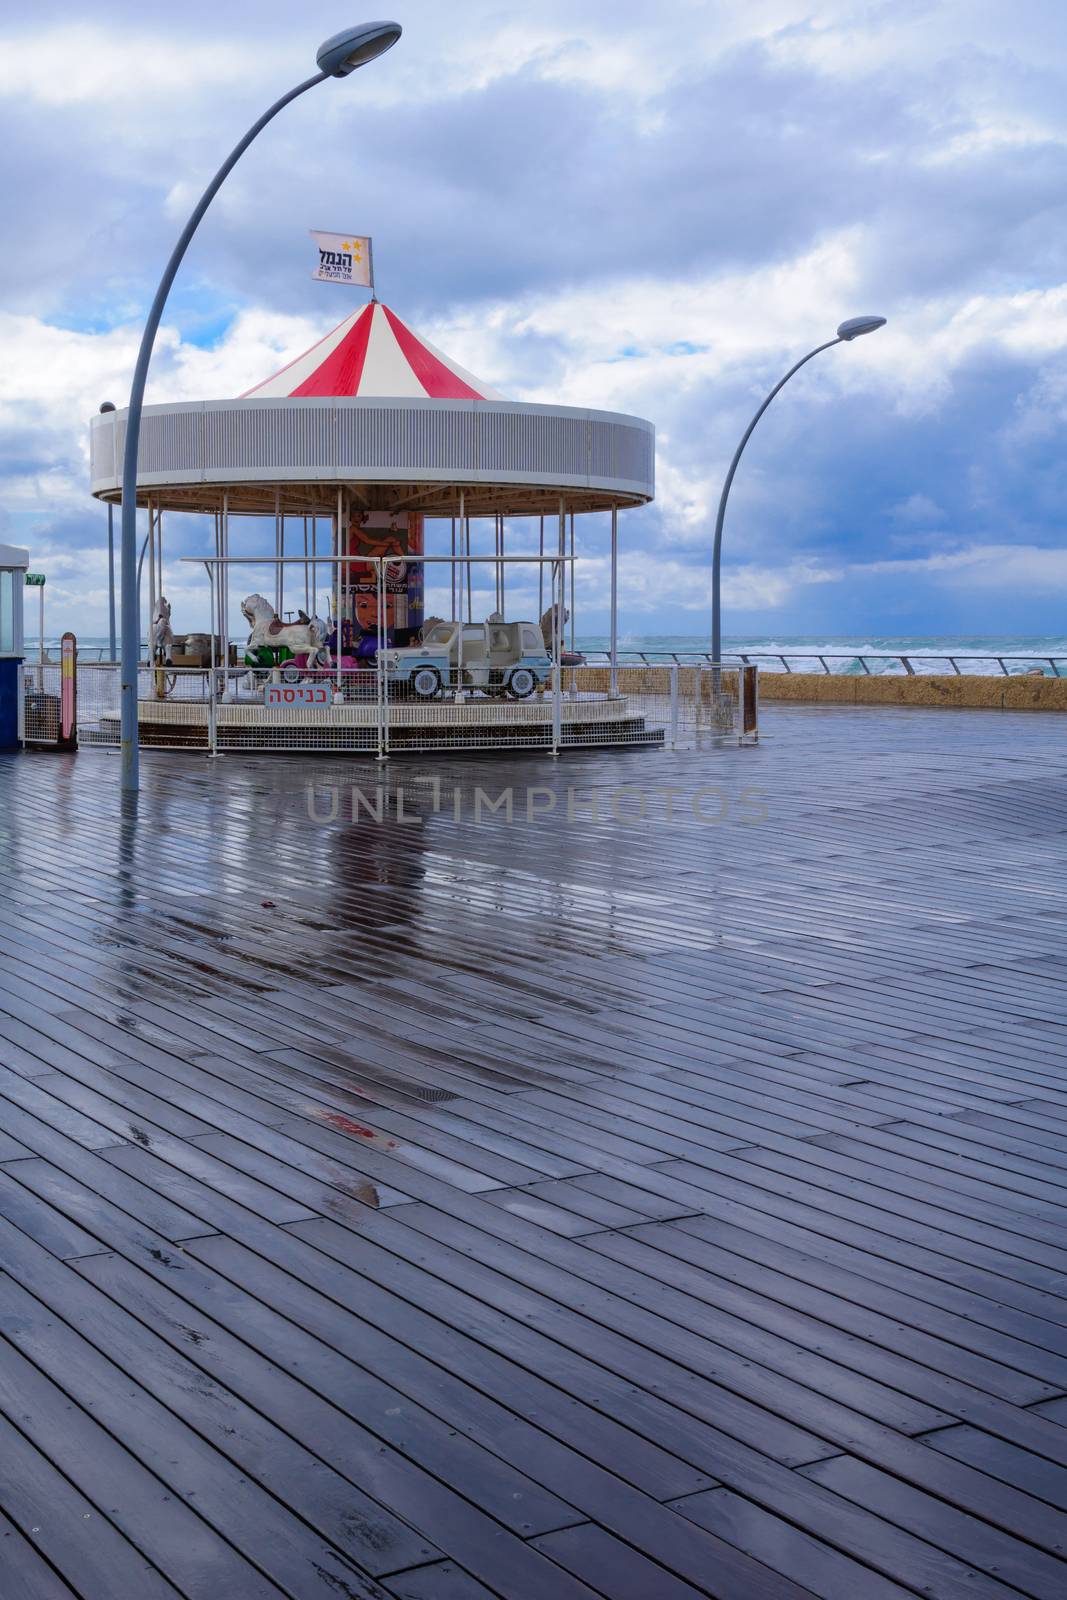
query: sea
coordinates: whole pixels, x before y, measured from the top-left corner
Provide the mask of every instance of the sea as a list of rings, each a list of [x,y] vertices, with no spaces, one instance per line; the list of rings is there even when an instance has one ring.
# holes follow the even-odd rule
[[[723,635],[723,657],[746,655],[755,660],[763,671],[823,671],[823,665],[837,673],[903,674],[906,670],[901,658],[906,656],[915,671],[942,672],[953,670],[952,661],[962,674],[1000,673],[1002,665],[1010,672],[1026,672],[1042,666],[1049,675],[1067,675],[1067,634],[1043,635],[986,635],[848,634],[842,633],[813,636],[784,634]],[[618,654],[666,652],[684,658],[687,653],[708,651],[708,636],[619,633]],[[608,649],[609,641],[605,636],[578,636],[578,648],[587,651]]]
[[[770,634],[724,635],[723,657],[747,655],[765,671],[823,671],[823,662],[831,671],[844,673],[899,674],[907,671],[900,657],[906,656],[915,671],[952,672],[951,658],[962,673],[999,673],[1003,667],[1010,672],[1024,672],[1043,667],[1047,674],[1067,676],[1067,634],[1041,635],[1007,635],[829,634],[817,635]],[[677,656],[682,661],[705,655],[710,645],[706,635],[623,632],[618,637],[619,660]],[[578,632],[575,646],[592,658],[607,653],[610,641],[606,635]],[[82,660],[107,659],[108,638],[96,635],[78,638]],[[54,659],[59,647],[59,636],[46,637],[46,651]],[[27,658],[32,660],[38,652],[37,639],[26,639]]]

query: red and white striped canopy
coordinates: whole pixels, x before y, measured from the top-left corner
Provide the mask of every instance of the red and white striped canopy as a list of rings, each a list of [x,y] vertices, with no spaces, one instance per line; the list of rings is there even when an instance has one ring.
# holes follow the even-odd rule
[[[374,301],[353,313],[311,348],[265,381],[247,391],[241,398],[315,397],[432,398],[476,400],[501,400],[505,397],[463,369],[410,329],[389,307]]]

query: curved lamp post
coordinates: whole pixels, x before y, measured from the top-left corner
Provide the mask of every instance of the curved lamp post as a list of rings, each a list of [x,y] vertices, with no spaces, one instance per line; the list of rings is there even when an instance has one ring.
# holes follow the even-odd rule
[[[140,633],[137,592],[136,498],[138,444],[145,383],[154,341],[171,285],[188,246],[212,199],[242,154],[279,111],[304,92],[331,77],[344,77],[390,48],[403,32],[399,23],[385,21],[365,24],[345,30],[328,39],[317,52],[318,72],[283,95],[252,126],[223,163],[198,202],[176,244],[162,276],[145,323],[134,372],[127,417],[122,471],[121,560],[121,717],[122,789],[135,792],[138,788],[137,680],[140,651]]]
[[[793,366],[768,394],[756,412],[744,433],[733,457],[725,479],[719,502],[714,538],[712,580],[712,661],[717,669],[721,659],[721,553],[723,526],[728,497],[741,456],[757,424],[775,397],[796,372],[816,355],[840,342],[850,342],[860,336],[877,330],[886,324],[886,318],[878,316],[862,316],[847,320],[838,327],[835,337],[812,350]]]

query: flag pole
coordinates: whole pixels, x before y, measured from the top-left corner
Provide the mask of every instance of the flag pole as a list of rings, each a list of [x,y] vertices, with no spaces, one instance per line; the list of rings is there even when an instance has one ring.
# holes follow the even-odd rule
[[[372,238],[368,236],[368,255],[369,285],[372,292],[371,299],[371,303],[377,303],[378,298],[376,292],[374,275],[373,252]]]

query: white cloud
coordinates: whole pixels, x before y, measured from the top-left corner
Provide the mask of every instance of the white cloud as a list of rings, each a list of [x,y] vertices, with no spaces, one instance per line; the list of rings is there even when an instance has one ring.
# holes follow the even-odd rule
[[[1067,550],[1031,545],[977,543],[964,548],[918,557],[856,564],[849,570],[856,575],[922,576],[943,580],[948,586],[962,590],[1013,591],[1020,593],[1067,593]]]
[[[891,515],[895,521],[909,528],[920,527],[927,527],[945,522],[945,513],[941,507],[927,495],[920,493],[914,493],[891,508]]]
[[[276,62],[285,71],[285,55],[277,45],[258,46],[253,56],[240,39],[213,36],[209,43],[183,41],[178,49],[169,31],[127,27],[112,29],[93,25],[64,23],[36,31],[0,34],[0,96],[33,100],[48,108],[95,104],[109,107],[130,102],[157,105],[161,99],[197,97],[247,81],[250,65],[257,76]]]

